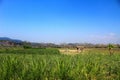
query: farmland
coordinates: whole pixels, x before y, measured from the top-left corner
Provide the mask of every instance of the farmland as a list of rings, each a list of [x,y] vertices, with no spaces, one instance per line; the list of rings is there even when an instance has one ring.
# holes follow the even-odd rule
[[[120,80],[120,0],[0,0],[0,80]]]
[[[45,48],[47,49],[16,49],[0,50],[0,80],[119,80],[120,78],[120,50],[118,49],[115,50],[114,54],[110,56],[107,49],[88,49],[81,53],[75,55],[66,55],[64,51],[63,55],[58,49]],[[66,53],[72,53],[74,54],[74,52],[69,52],[69,51]]]

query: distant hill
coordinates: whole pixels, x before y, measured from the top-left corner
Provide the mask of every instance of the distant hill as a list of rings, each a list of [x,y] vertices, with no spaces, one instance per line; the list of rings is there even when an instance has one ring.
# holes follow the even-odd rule
[[[8,38],[9,37],[0,37],[0,41],[3,40],[9,41],[17,43],[22,43],[24,41],[21,40]]]

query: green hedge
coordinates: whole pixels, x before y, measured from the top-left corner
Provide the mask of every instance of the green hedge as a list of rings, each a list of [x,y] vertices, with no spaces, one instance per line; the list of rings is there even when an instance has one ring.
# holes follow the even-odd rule
[[[43,49],[44,48],[40,49],[28,49],[14,50],[12,49],[0,50],[0,53],[13,54],[42,54],[40,55],[46,54],[44,55],[51,54],[49,55],[54,54],[60,54],[59,50],[57,49],[51,48],[47,48]]]

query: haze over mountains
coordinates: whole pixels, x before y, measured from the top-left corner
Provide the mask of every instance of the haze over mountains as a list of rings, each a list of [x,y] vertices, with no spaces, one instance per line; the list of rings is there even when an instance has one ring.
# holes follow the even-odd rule
[[[26,42],[30,43],[34,45],[35,44],[55,44],[53,45],[57,44],[55,43],[50,42],[52,43],[48,42],[50,43],[45,42],[47,43],[43,42],[36,42],[26,41],[19,39],[15,39],[7,37],[0,37],[0,41],[4,41],[2,40],[7,41],[8,41],[16,43],[21,43]],[[80,43],[75,42],[71,43],[61,43],[56,45],[68,44],[72,44],[76,45],[80,44],[78,45],[85,44],[93,44],[93,45],[97,43],[91,43],[87,42],[89,43]],[[98,43],[99,44],[105,44],[106,46],[106,43]],[[115,44],[115,43],[111,43],[111,44]],[[116,44],[120,44],[118,43],[116,43]],[[109,43],[108,42],[108,44],[109,44]]]
[[[27,47],[26,46],[29,48],[49,48],[47,47],[51,48],[49,47],[54,48],[75,48],[77,46],[83,46],[87,48],[107,48],[107,45],[109,44],[97,44],[93,43],[95,44],[91,43],[63,43],[59,44],[51,43],[41,43],[43,42],[39,43],[37,42],[23,41],[18,39],[14,39],[7,37],[0,37],[0,46],[3,47],[9,47],[10,48],[18,46],[19,47],[25,47],[23,46]],[[120,44],[114,44],[113,45],[117,47],[115,48],[120,48]]]
[[[11,42],[19,43],[24,42],[22,40],[14,39],[12,39],[8,37],[0,37],[0,40],[13,41]]]

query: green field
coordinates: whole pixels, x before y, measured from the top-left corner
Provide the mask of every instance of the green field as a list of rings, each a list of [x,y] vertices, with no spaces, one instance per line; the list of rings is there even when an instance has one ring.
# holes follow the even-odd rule
[[[84,53],[75,55],[69,55],[61,54],[57,49],[53,49],[47,48],[49,49],[14,49],[0,50],[0,80],[120,80],[120,50],[118,49],[116,49],[114,55],[109,56],[107,49],[94,49],[86,50]]]

